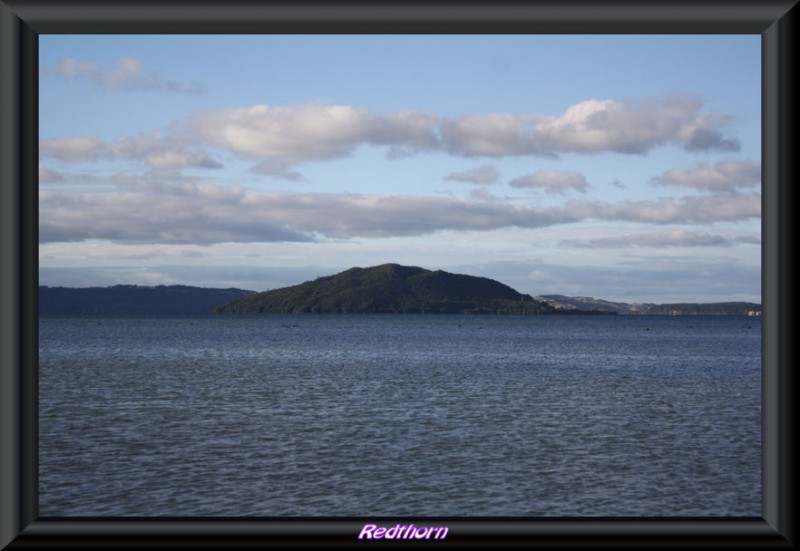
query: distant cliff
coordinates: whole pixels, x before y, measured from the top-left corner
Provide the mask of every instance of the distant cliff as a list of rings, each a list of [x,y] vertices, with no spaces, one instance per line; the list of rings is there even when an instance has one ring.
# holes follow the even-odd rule
[[[255,293],[253,291],[230,288],[226,289],[205,288],[177,285],[168,286],[115,285],[110,287],[71,288],[39,286],[39,315],[95,314],[211,314],[215,308],[228,302]]]
[[[369,268],[352,268],[343,272],[293,286],[254,294],[233,301],[215,310],[220,313],[382,313],[541,314],[552,310],[548,306],[501,283],[487,278],[456,274],[394,264],[386,264]]]

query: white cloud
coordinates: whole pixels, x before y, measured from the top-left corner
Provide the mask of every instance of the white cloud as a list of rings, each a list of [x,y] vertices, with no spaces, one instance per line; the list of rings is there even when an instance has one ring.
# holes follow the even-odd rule
[[[372,131],[367,141],[373,144],[390,146],[390,157],[396,157],[408,155],[418,151],[437,149],[439,145],[439,141],[436,131],[437,117],[431,114],[418,111],[405,111],[383,114],[372,114],[371,119]]]
[[[86,76],[96,84],[102,87],[112,89],[117,89],[131,87],[145,80],[142,70],[143,64],[139,59],[125,57],[114,60],[112,68],[105,70],[100,70],[93,67],[90,71],[81,73],[81,76]]]
[[[96,137],[88,136],[73,136],[71,137],[58,138],[43,140],[40,141],[39,149],[41,154],[58,159],[62,161],[74,162],[79,161],[96,161],[108,156],[108,151],[104,143]]]
[[[747,193],[689,197],[680,199],[664,198],[648,201],[629,201],[618,203],[611,203],[580,201],[572,201],[567,204],[566,209],[580,219],[592,219],[626,221],[660,224],[675,223],[695,223],[702,224],[726,221],[737,221],[760,217],[761,211],[761,193]]]
[[[63,181],[63,176],[59,173],[55,171],[49,169],[41,164],[39,164],[38,169],[38,179],[40,183],[55,183]]]
[[[55,68],[46,71],[47,74],[56,75],[67,78],[72,77],[81,77],[92,78],[100,72],[94,62],[86,61],[81,62],[73,58],[65,58],[58,63]]]
[[[150,167],[157,170],[175,170],[185,168],[206,168],[211,169],[222,168],[221,164],[213,159],[210,154],[198,151],[192,151],[169,137],[157,132],[151,132],[134,136],[117,138],[107,146],[111,156],[118,159],[129,159],[143,161]]]
[[[535,155],[548,155],[540,147],[534,131],[534,123],[540,118],[536,116],[521,116],[501,113],[485,115],[468,115],[452,120],[445,120],[441,122],[440,128],[443,141],[447,150],[454,154],[466,156],[482,156],[493,157]]]
[[[346,106],[309,106],[301,108],[270,107],[265,105],[257,105],[249,108],[235,108],[208,112],[193,119],[193,129],[207,142],[230,149],[234,152],[254,157],[271,157],[293,161],[327,159],[347,155],[370,133],[369,114],[364,110]]]
[[[570,106],[560,115],[494,113],[482,115],[472,114],[454,118],[441,118],[433,114],[418,111],[375,113],[363,108],[345,105],[255,106],[210,110],[174,126],[184,140],[197,139],[254,158],[268,158],[288,163],[323,160],[348,156],[360,145],[388,145],[391,158],[421,151],[442,150],[454,155],[470,157],[541,156],[553,157],[568,152],[590,153],[611,151],[625,153],[643,153],[657,146],[675,144],[692,151],[738,150],[739,142],[723,135],[721,130],[730,118],[715,112],[701,113],[702,102],[690,96],[677,96],[665,99],[648,99],[637,103],[612,100],[589,100]]]
[[[271,159],[264,159],[250,168],[250,172],[257,174],[278,178],[294,182],[303,181],[304,177],[298,172],[291,169],[289,164],[279,161]]]
[[[40,238],[42,242],[102,239],[122,243],[141,243],[204,244],[234,241],[243,242],[268,241],[305,241],[311,237],[265,215],[259,209],[241,207],[246,196],[242,188],[187,183],[175,185],[138,183],[129,189],[116,192],[70,194],[40,191]]]
[[[437,196],[336,194],[332,193],[267,193],[248,191],[241,187],[185,182],[169,184],[160,180],[122,179],[118,191],[71,193],[42,190],[40,194],[40,233],[42,242],[99,239],[122,242],[179,243],[200,243],[310,240],[321,237],[338,238],[410,236],[449,230],[483,231],[510,227],[537,228],[592,219],[636,222],[652,224],[681,223],[707,223],[744,220],[760,215],[760,195],[756,193],[630,202],[613,204],[585,201],[572,201],[563,206],[543,208],[521,207],[496,198],[478,197],[472,200]]]
[[[157,151],[149,153],[145,157],[146,161],[153,169],[172,170],[191,167],[212,168],[220,168],[221,164],[213,160],[208,154],[200,153],[192,153],[184,151]]]
[[[256,105],[251,107],[213,110],[196,116],[186,123],[180,123],[175,127],[187,140],[199,138],[204,141],[249,157],[275,159],[285,163],[324,160],[348,156],[359,146],[365,144],[390,145],[395,156],[410,151],[436,147],[437,142],[433,126],[435,117],[421,112],[400,112],[383,115],[374,114],[365,109],[344,105],[310,105],[283,107]]]
[[[486,202],[494,202],[502,200],[490,192],[488,188],[483,186],[470,192],[470,197],[479,201]]]
[[[586,179],[583,174],[573,171],[554,171],[540,171],[524,176],[515,179],[510,182],[511,186],[517,188],[544,188],[548,193],[557,194],[563,194],[569,190],[576,190],[582,193],[586,193],[588,186]]]
[[[185,168],[207,168],[211,169],[222,168],[221,164],[213,159],[209,153],[191,150],[177,142],[156,132],[119,138],[108,144],[93,136],[78,136],[40,140],[40,155],[58,159],[65,162],[71,162],[128,159],[145,162],[150,168],[158,170],[175,170]]]
[[[701,102],[687,97],[663,100],[650,99],[639,103],[625,103],[612,100],[590,100],[573,105],[560,116],[507,114],[467,115],[453,119],[440,118],[433,114],[417,111],[375,113],[363,108],[347,105],[252,106],[209,110],[175,122],[165,130],[121,137],[107,144],[92,136],[77,136],[42,140],[41,153],[66,161],[92,161],[111,158],[139,159],[147,162],[151,168],[174,169],[189,167],[216,168],[220,166],[204,149],[216,147],[259,162],[253,168],[254,172],[290,179],[300,179],[291,165],[347,157],[364,145],[386,147],[390,159],[425,151],[438,151],[464,157],[557,156],[562,153],[590,153],[605,152],[642,153],[658,145],[676,144],[690,150],[736,150],[739,145],[719,132],[729,119],[717,113],[700,113]],[[140,77],[140,64],[122,63],[116,71],[96,78],[107,85],[121,86]],[[498,177],[491,167],[480,167],[471,171],[451,173],[445,179],[486,184]],[[92,67],[73,60],[62,70],[67,74],[92,73]]]
[[[761,170],[760,163],[748,160],[741,161],[733,159],[727,159],[719,162],[712,166],[707,163],[702,164],[690,169],[675,169],[667,171],[652,181],[658,185],[688,187],[701,190],[720,192],[730,192],[740,188],[754,187],[761,181]]]
[[[679,96],[662,100],[648,99],[637,103],[592,99],[570,106],[562,115],[545,117],[534,125],[537,142],[543,150],[557,152],[589,152],[612,151],[623,153],[642,153],[656,146],[671,143],[675,143],[688,150],[707,151],[711,150],[736,151],[740,148],[736,140],[724,137],[720,130],[728,122],[728,118],[716,113],[700,114],[702,103],[695,98],[688,96]]]
[[[469,183],[473,184],[488,185],[496,183],[500,177],[499,171],[493,166],[489,165],[485,165],[464,171],[454,172],[444,177],[445,181],[455,181]]]
[[[205,86],[196,82],[187,85],[174,81],[167,80],[158,72],[145,72],[142,61],[132,57],[122,57],[115,60],[110,68],[102,69],[90,61],[80,61],[74,58],[66,58],[61,61],[53,68],[44,71],[45,75],[56,76],[64,78],[84,78],[101,88],[108,90],[155,90],[196,95],[205,93]]]
[[[714,246],[729,247],[740,243],[749,244],[760,244],[760,238],[752,236],[741,236],[729,237],[717,235],[702,231],[670,230],[668,231],[643,233],[620,236],[608,237],[585,240],[564,240],[562,244],[583,248],[613,248],[636,247],[701,247]]]

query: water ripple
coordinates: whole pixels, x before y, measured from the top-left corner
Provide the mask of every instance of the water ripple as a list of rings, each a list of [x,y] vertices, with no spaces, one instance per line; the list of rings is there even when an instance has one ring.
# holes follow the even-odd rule
[[[40,323],[40,511],[43,516],[356,516],[760,516],[760,336],[752,320],[729,318],[649,318],[644,332],[641,318],[554,318],[427,316],[306,316],[292,319],[289,330],[283,317],[228,316],[184,318],[102,318],[41,318]]]

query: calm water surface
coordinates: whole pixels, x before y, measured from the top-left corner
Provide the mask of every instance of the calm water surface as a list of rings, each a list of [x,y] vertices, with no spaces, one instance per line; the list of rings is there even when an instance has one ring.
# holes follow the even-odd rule
[[[756,318],[710,317],[310,315],[298,316],[116,317],[41,317],[40,322],[40,515],[54,516],[760,516],[760,320]]]

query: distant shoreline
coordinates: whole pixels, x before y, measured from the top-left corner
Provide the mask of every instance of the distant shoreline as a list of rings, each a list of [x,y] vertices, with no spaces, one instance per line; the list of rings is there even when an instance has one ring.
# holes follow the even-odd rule
[[[39,315],[168,315],[214,314],[214,310],[233,299],[256,295],[255,291],[239,289],[219,289],[178,285],[164,286],[117,285],[109,287],[72,288],[39,286]],[[601,301],[603,308],[590,308],[585,297],[562,297],[563,305],[539,314],[475,312],[464,313],[448,312],[452,315],[669,315],[687,316],[696,315],[761,316],[761,304],[742,302],[710,303],[690,303],[655,305],[647,305],[647,309],[642,311],[631,311],[630,304]],[[443,315],[447,312],[406,312],[410,313]],[[294,314],[323,313],[319,312],[295,312]],[[388,312],[348,312],[353,313],[392,313]],[[571,306],[566,303],[567,299],[575,302]]]

